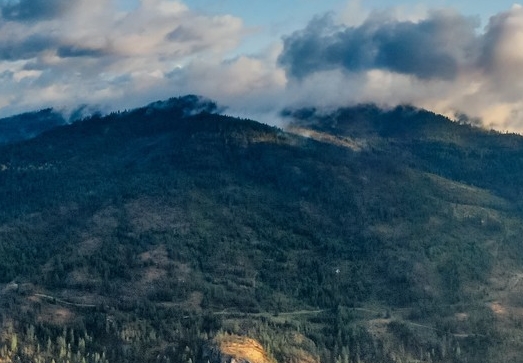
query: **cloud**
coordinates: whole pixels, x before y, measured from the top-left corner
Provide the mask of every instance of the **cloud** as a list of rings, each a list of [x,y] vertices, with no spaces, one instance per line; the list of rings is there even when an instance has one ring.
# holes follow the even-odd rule
[[[244,39],[252,34],[241,19],[228,14],[211,14],[193,10],[180,0],[142,0],[131,9],[118,8],[116,0],[0,0],[0,110],[0,116],[46,107],[76,106],[80,104],[95,104],[108,111],[136,106],[182,94],[201,94],[229,107],[228,113],[277,124],[276,114],[284,107],[317,106],[331,108],[362,102],[374,102],[385,105],[409,103],[448,115],[467,114],[472,118],[481,118],[486,126],[504,130],[523,131],[523,46],[523,9],[516,6],[491,18],[489,23],[483,30],[477,18],[464,16],[449,10],[430,11],[417,7],[412,14],[403,9],[372,13],[361,7],[364,2],[353,0],[350,4],[363,18],[335,17],[331,15],[317,16],[304,28],[275,41],[271,46],[254,54],[241,54],[238,47]]]
[[[0,12],[3,19],[11,21],[19,21],[23,22],[28,21],[36,21],[52,19],[64,14],[74,1],[72,0],[0,0]]]
[[[281,46],[273,46],[260,52],[260,56],[249,56],[243,55],[227,60],[196,60],[186,67],[175,70],[168,76],[173,82],[190,93],[203,94],[227,106],[227,113],[238,116],[252,118],[272,124],[279,122],[275,118],[281,108],[285,107],[287,79],[283,70],[277,66],[276,59],[281,50]]]
[[[18,39],[0,35],[0,60],[6,60],[11,61],[31,59],[47,49],[48,49],[49,45],[54,42],[54,38],[44,35],[36,34],[32,34],[24,39]]]
[[[181,67],[185,67],[203,58],[223,60],[228,52],[234,50],[247,32],[241,19],[230,15],[211,15],[191,10],[183,2],[174,0],[141,0],[136,8],[124,10],[118,8],[116,0],[0,0],[0,74],[11,75],[0,89],[0,116],[42,107],[80,104],[85,103],[106,104],[108,109],[136,106],[160,98],[167,98],[186,91],[170,80],[168,74]]]
[[[68,45],[62,45],[57,48],[56,54],[59,58],[82,57],[100,57],[104,55],[103,50],[87,48],[75,45],[72,46]]]
[[[485,126],[505,130],[523,132],[523,102],[521,96],[523,89],[523,48],[517,45],[523,43],[523,7],[515,6],[509,10],[493,16],[485,29],[479,29],[480,23],[478,18],[463,16],[450,10],[428,11],[426,16],[415,20],[398,19],[383,13],[371,13],[365,21],[352,26],[336,23],[331,15],[316,17],[302,30],[297,31],[283,39],[283,50],[278,59],[279,64],[283,67],[289,80],[287,88],[293,91],[292,103],[299,104],[308,101],[331,106],[362,102],[374,102],[390,105],[409,103],[451,116],[466,113],[471,117],[482,119]]]
[[[399,21],[379,15],[370,16],[364,23],[356,27],[346,27],[335,25],[330,15],[315,19],[302,31],[297,32],[284,39],[284,50],[280,58],[280,62],[291,76],[300,78],[315,72],[340,68],[350,71],[363,71],[373,69],[381,69],[404,74],[410,74],[422,79],[438,78],[451,79],[455,78],[460,68],[474,62],[480,47],[475,32],[480,20],[464,17],[454,13],[441,11],[430,13],[430,17],[419,22]]]

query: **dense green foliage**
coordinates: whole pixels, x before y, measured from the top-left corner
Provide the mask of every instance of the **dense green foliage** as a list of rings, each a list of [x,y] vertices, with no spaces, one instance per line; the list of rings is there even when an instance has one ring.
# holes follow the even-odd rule
[[[209,339],[220,331],[257,337],[279,362],[292,362],[303,351],[327,363],[424,361],[429,362],[473,362],[518,361],[511,353],[521,348],[521,339],[506,339],[520,327],[515,315],[499,314],[495,310],[522,307],[518,286],[523,254],[520,243],[522,213],[518,177],[523,174],[523,138],[498,134],[455,123],[437,115],[407,107],[384,111],[371,106],[343,109],[327,116],[310,109],[286,113],[294,127],[317,132],[309,138],[247,120],[218,115],[216,104],[190,95],[127,112],[98,116],[52,130],[34,139],[2,147],[0,151],[0,303],[0,359],[45,362],[198,362]],[[293,340],[293,334],[301,334],[305,340]]]

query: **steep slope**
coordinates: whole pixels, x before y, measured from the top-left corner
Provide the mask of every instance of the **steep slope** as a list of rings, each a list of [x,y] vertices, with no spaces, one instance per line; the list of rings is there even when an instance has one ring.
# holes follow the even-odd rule
[[[519,136],[491,134],[412,109],[398,111],[387,120],[413,120],[420,125],[400,131],[375,111],[350,111],[357,116],[329,115],[336,127],[326,126],[323,116],[294,121],[308,138],[250,121],[218,115],[215,103],[188,95],[127,112],[92,118],[46,132],[37,138],[2,148],[0,155],[0,244],[1,318],[0,357],[5,359],[109,362],[156,361],[201,361],[212,337],[229,335],[259,340],[268,356],[280,362],[310,361],[335,362],[397,362],[412,359],[436,362],[518,360],[510,355],[521,349],[517,331],[523,261],[519,238],[522,232],[518,185],[504,183],[505,177],[489,174],[507,167],[514,176],[521,175],[520,164],[503,165],[502,160],[516,161],[523,148]],[[495,167],[484,166],[484,156],[498,153],[504,157]]]
[[[282,112],[284,116],[288,117],[293,128],[313,130],[317,132],[347,139],[360,144],[364,142],[388,155],[395,154],[403,162],[417,169],[422,169],[458,181],[488,189],[498,194],[513,200],[520,197],[523,189],[518,182],[523,165],[523,139],[517,134],[503,134],[493,131],[488,132],[470,125],[453,122],[444,117],[425,110],[416,109],[410,106],[399,106],[390,110],[382,110],[374,105],[361,105],[356,107],[342,108],[330,113],[323,113],[314,109],[308,109]]]

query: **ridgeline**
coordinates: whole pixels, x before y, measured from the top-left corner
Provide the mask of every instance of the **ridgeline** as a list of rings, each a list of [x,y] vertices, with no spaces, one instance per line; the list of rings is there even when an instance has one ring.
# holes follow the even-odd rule
[[[523,282],[523,203],[523,138],[457,123],[436,114],[406,106],[384,111],[370,104],[346,108],[327,114],[314,109],[283,111],[289,126],[283,130],[251,121],[220,115],[214,102],[195,96],[185,96],[106,116],[97,115],[66,125],[51,128],[31,139],[8,143],[0,148],[0,361],[45,362],[204,362],[211,361],[343,363],[364,362],[518,362],[523,348]]]

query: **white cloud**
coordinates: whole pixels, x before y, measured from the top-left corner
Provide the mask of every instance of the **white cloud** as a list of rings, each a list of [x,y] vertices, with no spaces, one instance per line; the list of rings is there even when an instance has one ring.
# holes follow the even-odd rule
[[[11,9],[8,4],[0,2],[0,9],[11,17],[0,19],[0,68],[13,73],[12,84],[5,84],[0,90],[0,105],[8,105],[0,108],[0,116],[33,108],[88,102],[106,104],[111,108],[122,104],[126,98],[140,102],[149,102],[153,96],[166,98],[185,91],[168,84],[167,74],[181,65],[187,65],[199,59],[211,58],[220,60],[237,46],[246,32],[241,19],[228,15],[207,15],[193,11],[180,1],[164,0],[142,0],[137,7],[127,11],[119,10],[114,0],[71,0],[66,7],[63,0],[39,1],[39,8],[29,10],[32,3],[28,0],[23,0],[15,10]],[[32,83],[30,89],[23,88],[29,79]]]
[[[504,130],[523,131],[523,46],[523,8],[517,6],[492,18],[486,29],[479,29],[479,21],[450,11],[431,12],[422,7],[407,9],[397,8],[386,13],[369,13],[358,0],[350,1],[347,10],[332,26],[317,19],[313,26],[289,37],[303,40],[315,35],[317,42],[305,43],[295,50],[299,60],[305,60],[294,74],[288,63],[283,68],[277,57],[288,52],[280,41],[256,54],[232,55],[245,37],[251,34],[240,19],[230,15],[215,15],[196,12],[179,0],[141,0],[137,6],[125,11],[113,0],[36,0],[40,6],[29,10],[8,8],[0,1],[0,72],[0,116],[50,106],[74,106],[87,103],[101,105],[108,109],[130,108],[155,100],[188,93],[197,93],[230,107],[229,113],[275,123],[275,113],[287,106],[305,106],[336,107],[361,102],[374,102],[391,105],[409,103],[449,115],[459,112],[482,118],[487,126]],[[381,58],[377,56],[376,38],[384,45],[403,45],[407,51],[397,52],[398,47],[381,48]],[[31,0],[23,0],[19,6],[30,4]],[[326,53],[331,62],[325,66]],[[352,34],[359,36],[342,38]]]
[[[274,46],[261,52],[262,56],[240,56],[233,59],[224,61],[219,60],[196,60],[184,68],[179,69],[174,72],[170,76],[174,83],[181,86],[190,93],[201,94],[229,107],[228,113],[244,117],[255,118],[268,123],[285,104],[281,103],[285,100],[285,90],[287,79],[284,71],[276,65],[276,59],[281,49],[281,46]]]

